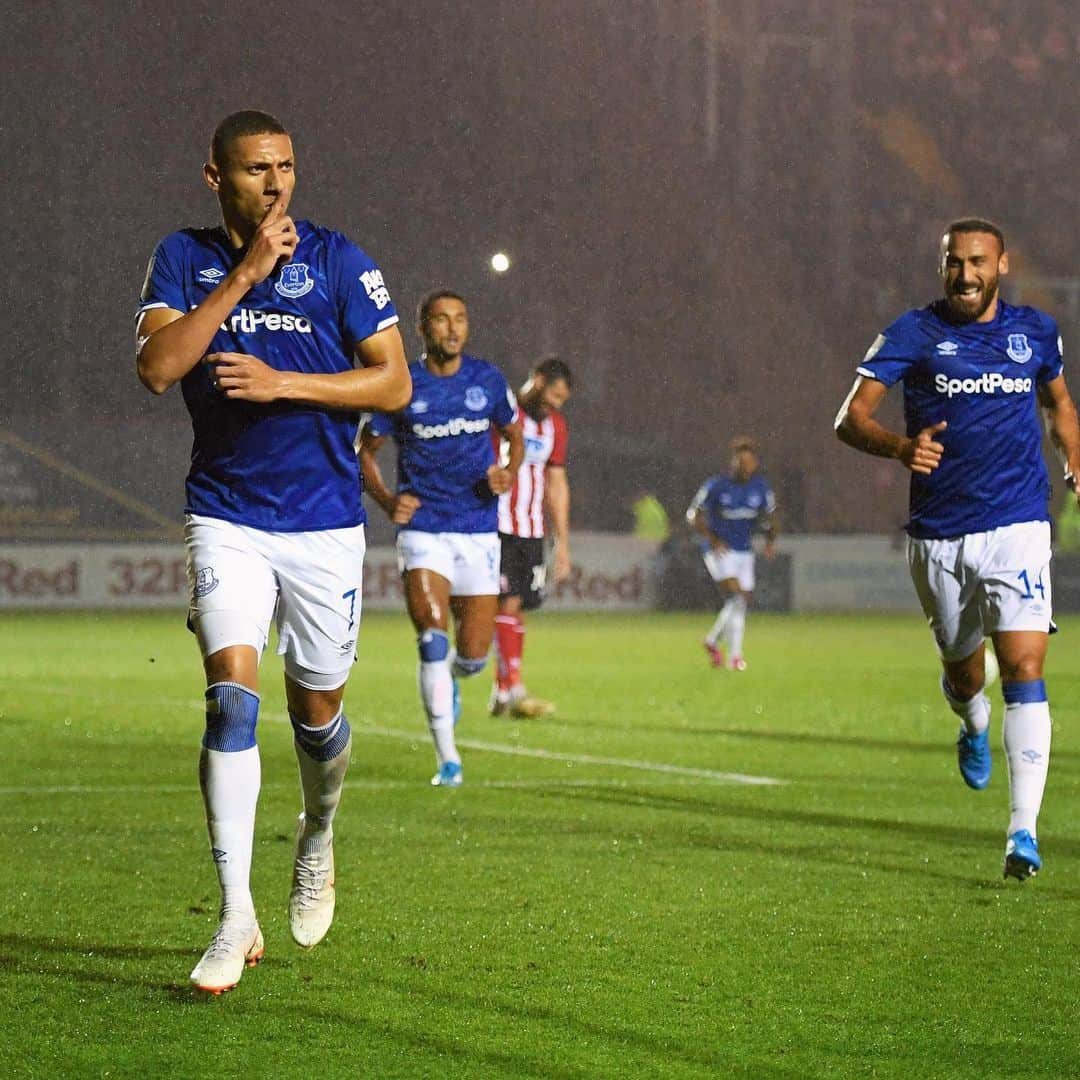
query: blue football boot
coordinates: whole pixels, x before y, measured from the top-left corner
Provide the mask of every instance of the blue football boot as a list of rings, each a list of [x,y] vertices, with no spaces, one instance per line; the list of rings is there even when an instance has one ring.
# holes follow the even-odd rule
[[[443,763],[431,781],[432,786],[441,787],[460,787],[463,782],[462,765],[457,762],[448,761]]]
[[[1005,853],[1003,876],[1016,878],[1021,881],[1034,876],[1041,868],[1041,859],[1038,852],[1037,840],[1026,830],[1019,830],[1008,836]]]
[[[992,763],[988,728],[978,735],[970,735],[961,727],[957,743],[957,752],[959,769],[965,782],[969,787],[979,790],[986,788],[990,780]]]

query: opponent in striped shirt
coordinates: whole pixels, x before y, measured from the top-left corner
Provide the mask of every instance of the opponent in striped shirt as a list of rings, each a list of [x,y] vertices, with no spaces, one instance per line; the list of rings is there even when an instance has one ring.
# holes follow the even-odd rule
[[[523,612],[539,608],[544,600],[546,573],[544,542],[546,520],[550,522],[554,545],[554,577],[557,583],[570,574],[569,521],[570,494],[566,470],[568,433],[562,410],[572,391],[572,376],[568,365],[554,356],[539,362],[520,391],[518,399],[525,444],[525,458],[517,472],[512,489],[500,497],[498,514],[501,551],[500,594],[495,636],[497,657],[496,678],[490,705],[491,714],[530,718],[553,714],[553,704],[528,695],[521,673],[526,628]]]

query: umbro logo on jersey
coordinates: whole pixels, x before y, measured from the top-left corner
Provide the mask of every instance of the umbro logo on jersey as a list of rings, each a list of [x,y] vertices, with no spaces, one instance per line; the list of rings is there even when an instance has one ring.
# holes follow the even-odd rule
[[[951,341],[945,341],[937,344],[936,348],[938,353],[947,356],[955,356],[960,347],[955,343]]]
[[[215,267],[203,269],[198,272],[198,279],[204,283],[215,284],[225,277],[225,272]]]
[[[412,412],[416,414],[423,414],[428,411],[429,405],[426,401],[419,399],[412,401],[410,407]]]

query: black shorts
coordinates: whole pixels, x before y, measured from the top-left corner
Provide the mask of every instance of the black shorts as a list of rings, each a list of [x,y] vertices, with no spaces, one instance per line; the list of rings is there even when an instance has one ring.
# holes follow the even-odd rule
[[[544,599],[546,568],[544,544],[543,538],[520,537],[500,533],[501,549],[500,597],[515,596],[521,598],[523,610],[534,610],[540,607]]]

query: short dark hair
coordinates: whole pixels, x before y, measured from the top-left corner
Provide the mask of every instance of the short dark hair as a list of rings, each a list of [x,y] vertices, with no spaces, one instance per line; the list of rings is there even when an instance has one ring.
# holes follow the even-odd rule
[[[551,355],[543,358],[533,367],[533,374],[541,376],[548,382],[564,381],[569,389],[573,389],[573,378],[569,366],[557,356]]]
[[[287,130],[273,115],[257,110],[242,110],[229,115],[220,122],[213,135],[210,150],[210,162],[219,167],[224,163],[228,150],[237,139],[249,136],[265,134],[288,135]]]
[[[999,245],[999,250],[1003,253],[1006,249],[1005,237],[1001,228],[989,220],[972,217],[955,220],[948,225],[942,237],[943,245],[947,244],[949,239],[955,234],[972,233],[987,233],[995,236]]]
[[[757,453],[757,444],[750,436],[740,435],[732,439],[731,444],[731,450],[735,453],[746,451]]]
[[[431,308],[436,301],[445,298],[454,299],[466,305],[464,297],[452,290],[443,288],[432,291],[425,295],[418,304],[417,313],[417,321],[420,326],[425,324],[430,313]]]

